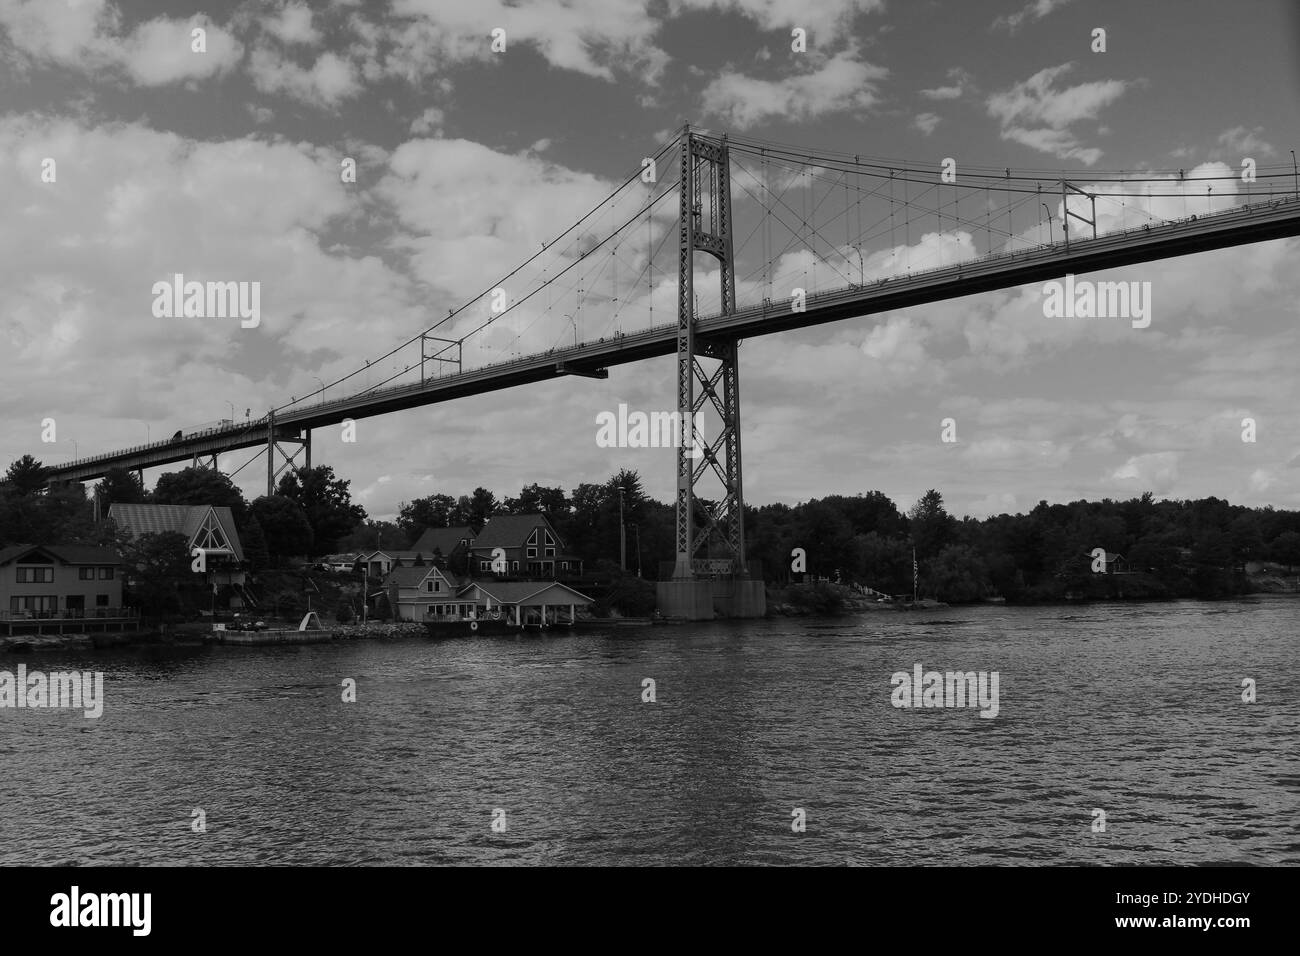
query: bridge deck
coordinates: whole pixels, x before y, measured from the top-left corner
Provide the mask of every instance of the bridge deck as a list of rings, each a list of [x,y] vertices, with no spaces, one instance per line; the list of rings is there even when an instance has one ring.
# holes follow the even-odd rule
[[[742,338],[817,325],[1056,278],[1292,236],[1300,235],[1300,199],[1283,199],[1157,226],[1148,226],[1070,242],[1068,252],[1063,242],[1022,251],[986,256],[962,263],[807,296],[805,312],[793,313],[788,298],[743,308],[732,314],[697,318],[696,337]],[[275,414],[277,437],[289,438],[301,431],[460,398],[675,353],[677,328],[676,321],[633,333],[411,383],[367,391],[341,399],[304,405]],[[86,481],[101,477],[110,466],[131,469],[154,467],[239,449],[264,446],[269,422],[263,419],[69,462],[49,469],[50,481]]]

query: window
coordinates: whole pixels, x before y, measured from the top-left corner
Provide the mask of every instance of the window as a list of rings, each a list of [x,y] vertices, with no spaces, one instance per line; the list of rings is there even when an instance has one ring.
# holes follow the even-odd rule
[[[549,532],[548,530],[545,534],[545,544],[548,545],[552,545],[552,546],[556,544],[555,540]]]
[[[528,547],[527,550],[527,557],[532,558],[537,557],[537,547]]]
[[[538,542],[538,533],[535,528],[532,534],[528,538],[526,544],[536,545]]]
[[[561,566],[562,570],[569,571],[569,561],[562,561]]]
[[[102,567],[98,569],[98,576],[99,580],[112,580],[114,577],[114,569],[111,567]]]
[[[51,583],[53,580],[53,567],[19,567],[17,570],[17,583]]]
[[[80,567],[78,570],[78,576],[80,580],[94,580],[94,568],[88,567]]]
[[[486,572],[490,570],[490,561],[480,560],[480,571]]]
[[[57,610],[57,597],[50,595],[40,595],[32,596],[11,596],[11,611],[45,612]]]
[[[519,569],[519,562],[516,560],[512,562],[512,570],[517,572]]]
[[[430,593],[434,591],[434,583],[431,579],[426,582],[426,590]]]
[[[109,607],[109,595],[105,594],[96,594],[96,607]]]
[[[555,547],[546,547],[545,550],[545,556],[551,558],[555,557]]]

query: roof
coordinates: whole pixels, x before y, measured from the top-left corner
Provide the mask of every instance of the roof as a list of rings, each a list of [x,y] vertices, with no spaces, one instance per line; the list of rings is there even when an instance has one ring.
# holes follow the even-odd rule
[[[0,565],[8,564],[38,550],[43,551],[53,556],[65,564],[82,565],[92,564],[99,565],[121,565],[121,558],[114,549],[106,547],[75,545],[16,545],[0,549]]]
[[[109,517],[121,528],[134,536],[171,532],[182,534],[188,541],[192,541],[202,525],[209,511],[213,513],[231,545],[235,558],[242,561],[244,556],[236,525],[230,508],[225,506],[192,505],[140,504],[115,503],[110,506]]]
[[[560,537],[545,515],[538,513],[519,515],[498,515],[491,517],[475,541],[475,549],[490,549],[494,547],[511,548],[521,548],[535,527],[545,527],[556,541],[558,547],[564,547]]]
[[[399,587],[416,587],[431,574],[437,574],[445,580],[448,577],[433,565],[417,566],[404,566],[392,568],[386,578],[387,581],[397,583]],[[455,581],[453,580],[448,583],[455,587]]]
[[[373,559],[378,555],[385,556],[395,560],[401,560],[408,563],[413,562],[418,552],[413,550],[404,550],[380,549],[368,552],[364,552],[358,555],[358,559],[364,559],[369,560]],[[428,556],[424,555],[425,560],[428,564]]]
[[[459,546],[462,539],[473,540],[477,537],[477,533],[469,526],[459,527],[426,528],[412,547],[427,556],[432,555],[435,549],[440,550],[443,556],[448,556]]]
[[[541,605],[543,602],[560,604],[573,603],[578,604],[593,603],[594,599],[580,593],[566,585],[556,582],[512,582],[476,581],[467,587],[466,591],[476,588],[494,601],[503,604]],[[552,597],[564,599],[552,601]],[[554,594],[555,591],[565,592],[560,594]]]

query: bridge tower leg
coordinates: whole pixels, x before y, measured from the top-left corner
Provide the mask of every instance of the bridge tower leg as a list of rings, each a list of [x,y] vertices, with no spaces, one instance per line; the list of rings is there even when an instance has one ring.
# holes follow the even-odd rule
[[[696,251],[708,253],[720,262],[722,315],[734,313],[736,307],[728,141],[694,134],[687,124],[682,133],[680,190],[677,364],[677,409],[683,438],[677,453],[675,562],[672,579],[658,584],[659,607],[664,615],[698,620],[714,618],[716,609],[731,617],[760,617],[766,612],[763,582],[749,579],[745,548],[740,440],[740,404],[737,338],[704,338],[697,335],[694,297],[693,258]],[[699,535],[695,528],[696,484],[711,470],[723,486],[722,500],[706,517],[707,525]],[[729,556],[730,574],[696,575],[695,554],[713,538],[720,539]],[[709,402],[721,420],[720,432],[711,442],[702,433],[702,409]]]
[[[280,475],[291,468],[296,471],[302,471],[297,462],[298,455],[305,453],[305,468],[311,468],[311,429],[306,429],[299,432],[295,429],[277,431],[273,410],[268,415],[267,440],[266,452],[267,458],[267,496],[274,495],[276,491],[276,482]],[[287,444],[296,443],[299,447],[290,454],[281,447],[281,441]],[[277,452],[283,463],[277,467],[276,460]]]

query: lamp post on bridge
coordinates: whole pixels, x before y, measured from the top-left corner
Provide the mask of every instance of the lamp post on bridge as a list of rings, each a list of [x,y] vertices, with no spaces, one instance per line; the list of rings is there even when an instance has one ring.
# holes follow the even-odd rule
[[[321,388],[320,392],[321,396],[317,403],[323,403],[323,393],[326,387],[322,380],[316,376],[311,377],[320,384]]]
[[[859,287],[862,287],[864,283],[864,263],[862,254],[859,246],[851,246],[850,248],[857,253],[859,261],[859,271],[860,275],[859,280]]]
[[[1052,218],[1050,208],[1044,203],[1040,203],[1047,213],[1049,228],[1049,244],[1054,244],[1054,235],[1052,229]]]
[[[565,314],[565,318],[569,320],[573,326],[574,334],[574,344],[575,348],[578,347],[578,331],[576,321],[573,316],[569,314]]]

